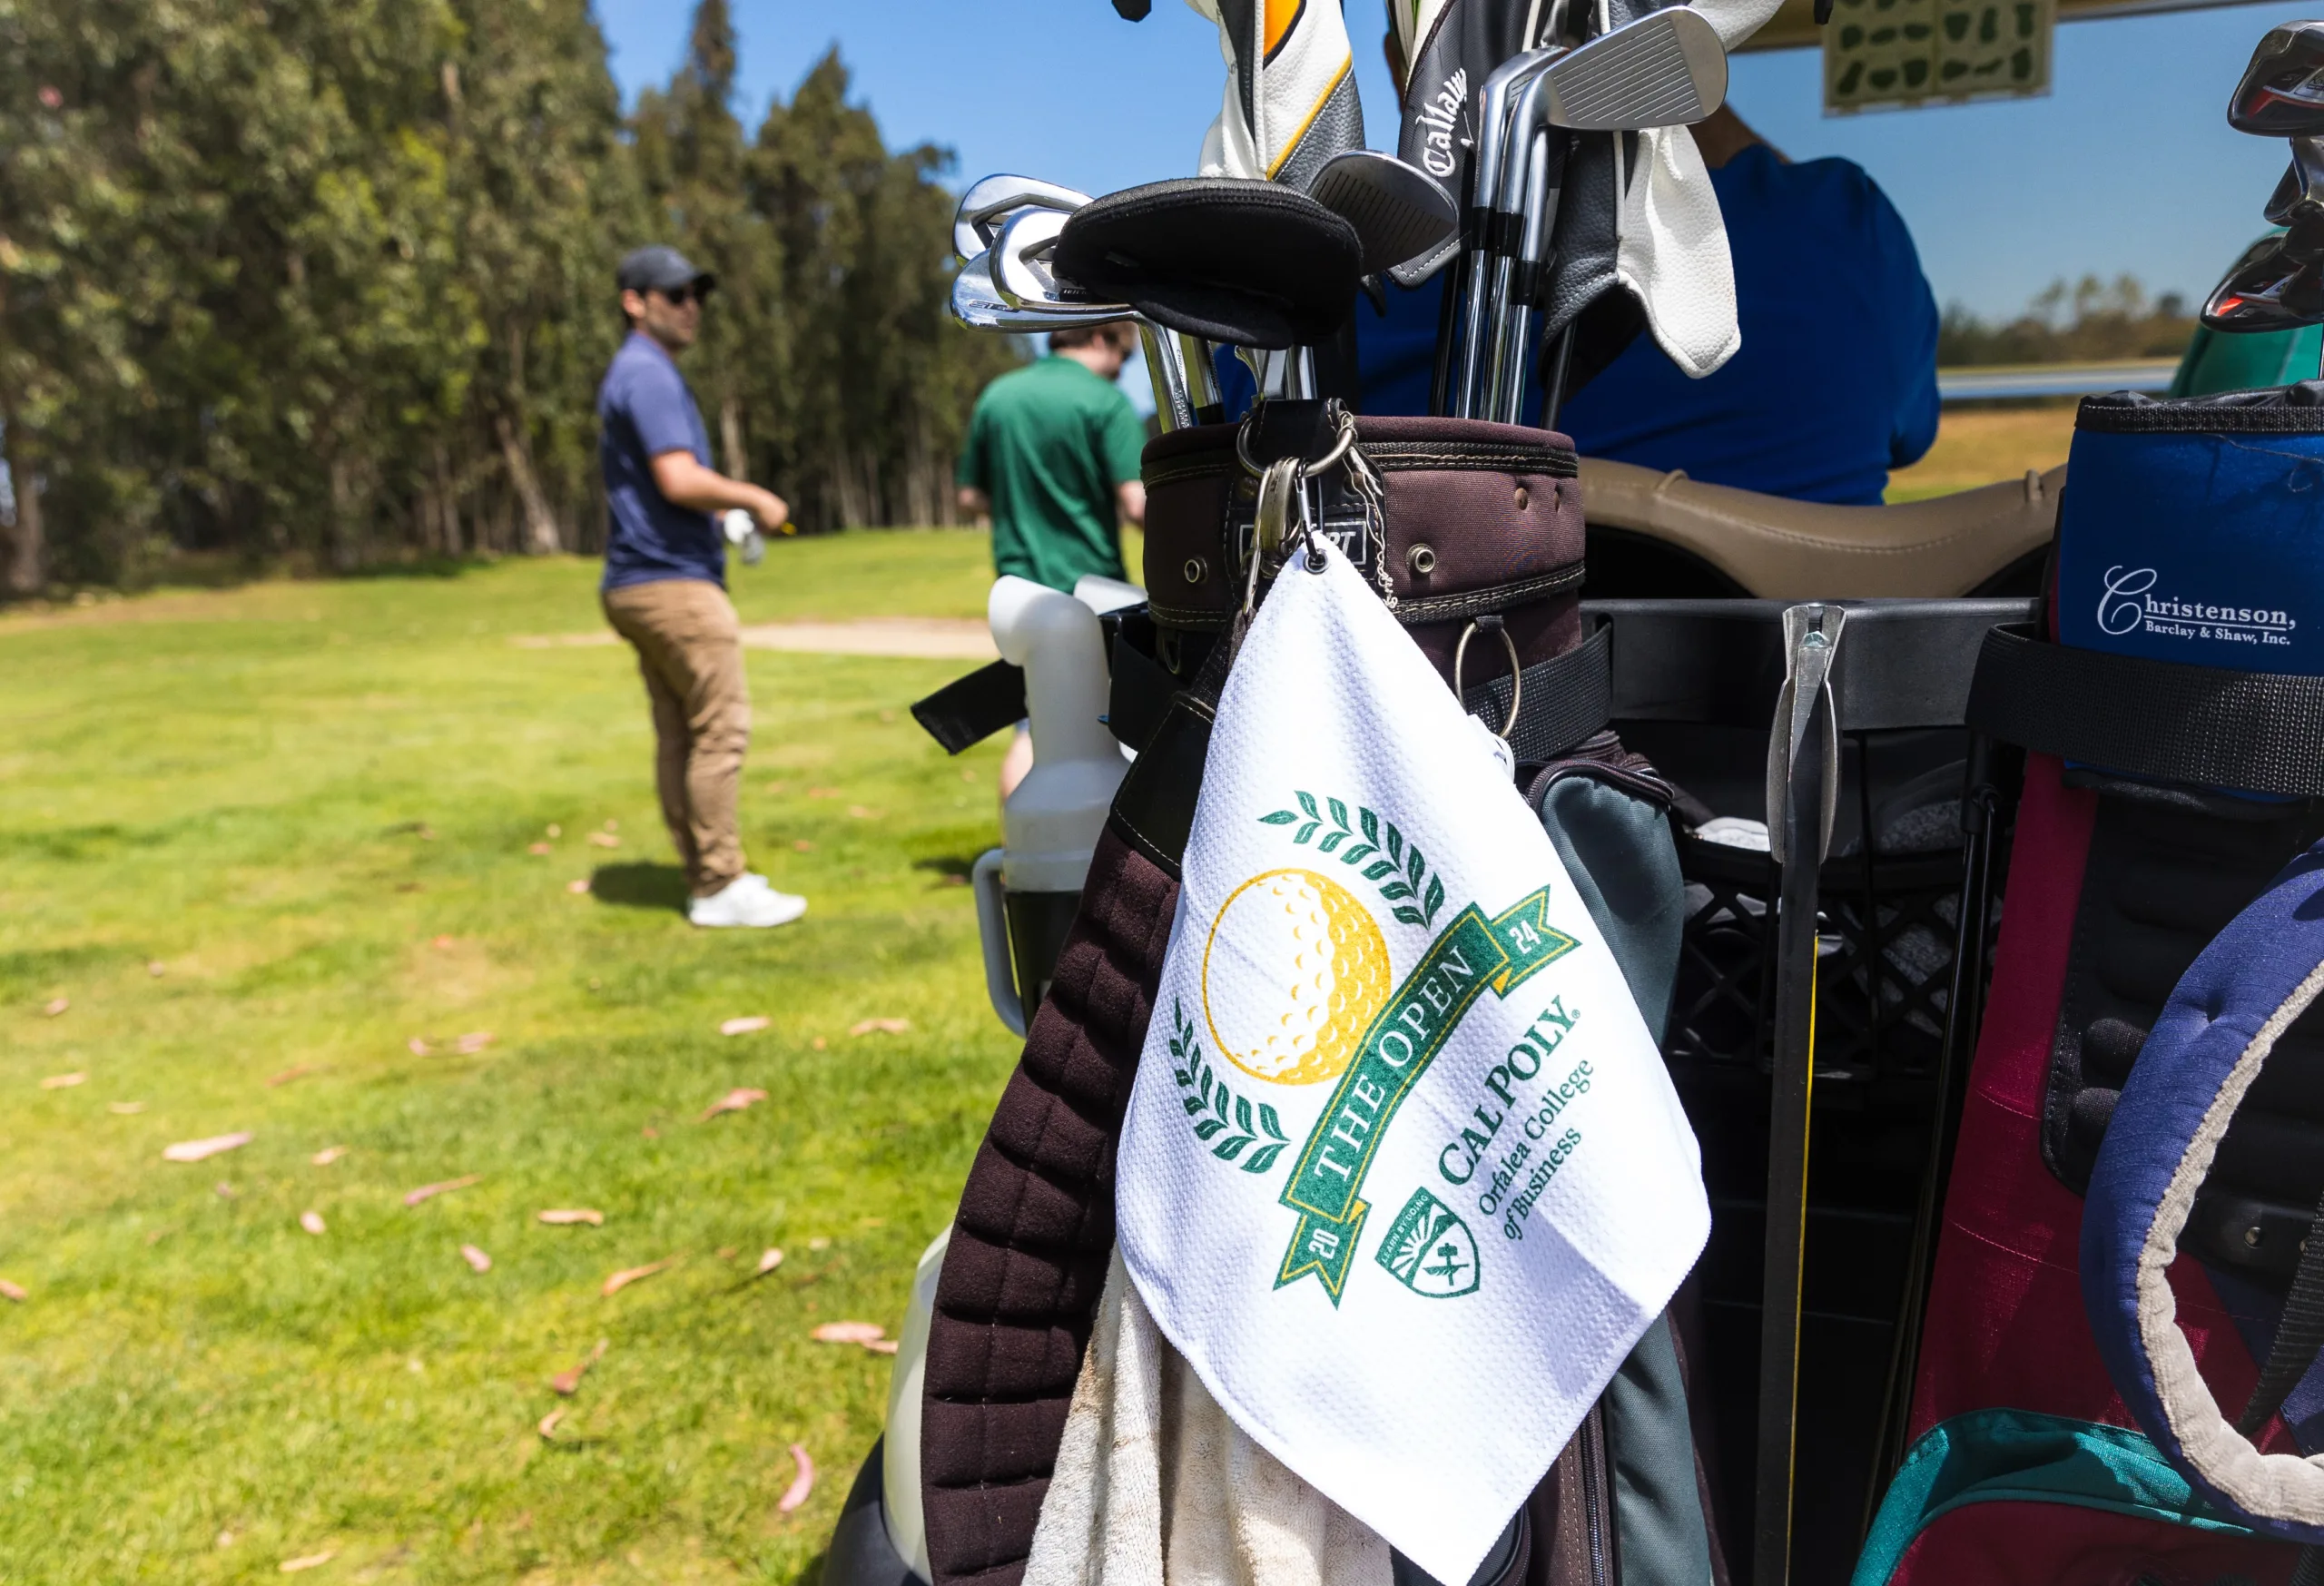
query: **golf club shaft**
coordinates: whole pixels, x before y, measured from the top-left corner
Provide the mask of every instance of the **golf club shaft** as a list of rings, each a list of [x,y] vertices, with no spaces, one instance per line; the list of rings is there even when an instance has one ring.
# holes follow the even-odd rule
[[[1165,433],[1192,427],[1196,421],[1189,391],[1183,348],[1177,336],[1141,319],[1137,323],[1155,401],[1158,425]]]
[[[1545,128],[1535,131],[1527,152],[1523,229],[1509,287],[1502,291],[1493,357],[1493,399],[1491,416],[1505,423],[1521,422],[1526,369],[1530,353],[1533,299],[1540,287],[1541,265],[1548,254],[1548,240],[1553,231],[1562,185],[1552,185],[1552,165],[1561,184],[1564,134]]]

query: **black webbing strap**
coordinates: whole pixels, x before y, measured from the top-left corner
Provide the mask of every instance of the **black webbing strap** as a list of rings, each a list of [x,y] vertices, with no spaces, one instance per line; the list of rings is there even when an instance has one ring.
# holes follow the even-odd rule
[[[2299,1265],[2260,1375],[2237,1423],[2238,1433],[2255,1441],[2260,1431],[2279,1413],[2285,1400],[2324,1350],[2324,1201],[2320,1201],[2301,1249]]]
[[[2300,1550],[2292,1572],[2286,1586],[2324,1586],[2324,1547],[2304,1546]]]
[[[912,715],[948,754],[957,754],[992,734],[1027,717],[1025,675],[1021,666],[998,660],[953,682],[910,706]]]
[[[2044,642],[2030,625],[1994,627],[1985,637],[1970,691],[1967,724],[2000,741],[2139,778],[2294,797],[2324,797],[2324,678],[2225,670],[2070,647]]]
[[[1517,720],[1505,736],[1518,763],[1536,765],[1551,761],[1606,727],[1611,717],[1613,696],[1611,630],[1603,623],[1576,649],[1523,668]],[[1462,705],[1497,733],[1508,719],[1512,683],[1504,672],[1486,684],[1464,689]],[[1502,659],[1499,646],[1472,642],[1469,653],[1472,668]]]

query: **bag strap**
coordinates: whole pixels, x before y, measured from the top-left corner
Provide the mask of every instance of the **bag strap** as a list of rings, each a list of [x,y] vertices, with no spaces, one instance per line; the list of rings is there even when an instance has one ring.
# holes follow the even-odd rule
[[[2262,1371],[2237,1424],[2238,1433],[2255,1443],[2259,1433],[2280,1411],[2288,1396],[2324,1350],[2324,1200],[2320,1200],[2306,1239],[2302,1242],[2299,1265]]]
[[[1995,626],[1984,639],[1968,698],[1967,724],[2003,742],[2147,780],[2295,797],[2324,797],[2324,678],[2228,670],[2066,646],[2044,641],[2031,624]]]
[[[913,717],[949,754],[957,754],[996,732],[1024,719],[1028,714],[1025,674],[1021,667],[1005,661],[995,661],[958,679],[910,706]]]

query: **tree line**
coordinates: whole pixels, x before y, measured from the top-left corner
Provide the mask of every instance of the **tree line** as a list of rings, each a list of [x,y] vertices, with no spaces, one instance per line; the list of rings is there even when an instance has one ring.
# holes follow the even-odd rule
[[[2029,364],[2176,357],[2183,352],[2197,325],[2193,310],[2181,293],[2168,292],[2151,299],[2137,278],[2124,275],[2109,283],[2092,274],[2071,284],[2061,277],[2035,296],[2022,313],[2006,321],[1987,321],[1955,303],[1943,315],[1938,349],[1939,366]]]
[[[54,583],[137,583],[187,552],[340,571],[419,557],[597,549],[604,531],[594,403],[596,382],[624,331],[611,278],[620,254],[646,240],[672,242],[720,279],[687,367],[719,466],[774,487],[808,531],[866,523],[950,521],[952,462],[975,392],[1018,353],[950,322],[950,153],[930,145],[891,153],[833,52],[750,133],[732,111],[737,49],[725,0],[700,0],[683,64],[625,114],[587,0],[0,0],[0,517],[5,590],[29,595]]]

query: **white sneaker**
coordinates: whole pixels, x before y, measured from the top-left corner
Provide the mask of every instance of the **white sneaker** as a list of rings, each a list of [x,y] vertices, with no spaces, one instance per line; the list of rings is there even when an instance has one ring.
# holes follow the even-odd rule
[[[692,899],[687,909],[690,923],[704,928],[743,927],[764,928],[786,924],[801,918],[807,910],[807,899],[774,890],[763,875],[747,874],[735,880],[717,894]]]

